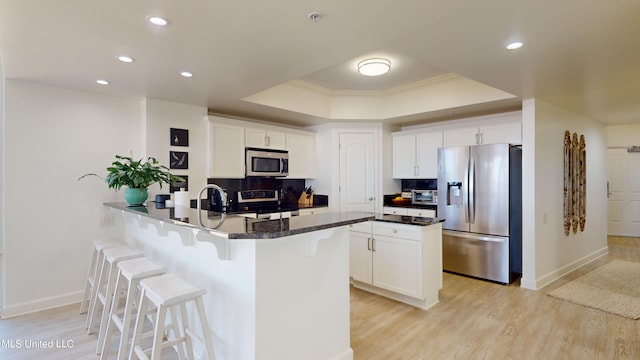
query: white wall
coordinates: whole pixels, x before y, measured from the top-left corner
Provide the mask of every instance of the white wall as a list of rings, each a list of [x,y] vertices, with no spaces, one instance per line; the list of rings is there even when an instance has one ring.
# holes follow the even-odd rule
[[[6,186],[0,195],[5,201],[8,212],[4,213],[5,229],[4,275],[6,273],[4,305],[1,315],[5,317],[79,301],[88,265],[92,240],[99,236],[109,236],[110,223],[114,221],[113,216],[104,209],[102,202],[123,201],[122,194],[109,189],[101,178],[89,177],[77,182],[78,177],[91,171],[106,176],[106,168],[114,159],[115,154],[132,155],[135,159],[153,155],[164,165],[169,165],[169,149],[189,152],[189,170],[174,170],[174,174],[188,174],[193,198],[206,181],[206,108],[149,99],[113,97],[17,81],[6,81],[6,128],[0,141],[4,141],[6,157],[3,173]],[[190,141],[189,147],[169,147],[169,131],[171,127],[189,129]],[[161,190],[155,185],[150,191],[150,201]],[[166,184],[160,192],[169,193]]]
[[[107,188],[103,180],[91,177],[77,182],[78,177],[88,172],[107,174],[105,168],[113,161],[115,153],[127,154],[130,149],[135,154],[140,154],[140,99],[113,97],[11,80],[7,80],[5,91],[5,130],[3,139],[5,147],[4,189],[3,194],[7,210],[4,214],[5,228],[5,300],[1,315],[8,316],[78,301],[87,270],[92,240],[107,231],[101,224],[109,221],[101,203],[121,199],[121,195]]]
[[[607,253],[606,171],[606,127],[598,122],[556,107],[537,99],[530,99],[523,102],[523,164],[528,168],[523,171],[524,236],[523,243],[524,253],[522,287],[537,289],[565,274],[602,255]],[[565,236],[563,223],[564,173],[564,134],[565,130],[585,135],[587,154],[587,202],[585,231]],[[532,181],[529,177],[536,176]]]
[[[4,293],[6,273],[4,263],[4,240],[5,236],[4,215],[5,211],[4,200],[4,175],[6,172],[4,166],[4,159],[5,155],[4,144],[4,91],[5,85],[3,68],[2,64],[2,60],[0,57],[0,170],[1,168],[0,175],[0,310],[4,305]]]
[[[627,124],[625,125],[615,125],[607,127],[607,145],[609,148],[614,147],[623,147],[640,146],[640,124]]]
[[[171,170],[172,175],[188,175],[190,199],[195,199],[198,192],[207,183],[207,160],[208,142],[207,111],[206,107],[201,107],[153,99],[146,99],[146,105],[145,132],[147,156],[155,157],[160,163],[168,167],[170,163],[169,151],[188,152],[189,169],[185,170]],[[170,128],[188,129],[189,133],[189,147],[170,146]],[[169,188],[166,184],[161,188],[156,184],[149,189],[150,201],[155,200],[155,194],[169,194]]]

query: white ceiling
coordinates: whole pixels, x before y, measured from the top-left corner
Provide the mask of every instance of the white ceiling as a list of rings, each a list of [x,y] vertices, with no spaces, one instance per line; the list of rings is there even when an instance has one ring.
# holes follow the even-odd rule
[[[640,122],[640,2],[636,0],[603,1],[599,0],[496,0],[474,1],[428,0],[272,1],[168,0],[0,0],[0,54],[6,79],[15,79],[122,96],[142,96],[208,107],[213,112],[302,125],[326,120],[309,115],[243,101],[246,97],[297,79],[331,90],[380,91],[447,73],[454,73],[515,95],[517,101],[470,105],[456,110],[457,115],[512,108],[525,98],[535,97],[609,124]],[[392,60],[392,72],[378,78],[367,78],[356,73],[354,64],[368,55],[383,55]],[[389,119],[398,123],[434,120],[445,117],[452,111],[443,110]],[[169,18],[170,25],[161,29],[145,21],[150,14]],[[525,47],[508,52],[503,46],[514,40],[522,40]],[[127,65],[116,60],[120,54],[132,55],[137,61]],[[307,17],[312,11],[322,14],[320,21],[314,22]],[[182,78],[178,73],[184,69],[193,72],[194,78]],[[101,77],[112,83],[102,87],[94,82]]]

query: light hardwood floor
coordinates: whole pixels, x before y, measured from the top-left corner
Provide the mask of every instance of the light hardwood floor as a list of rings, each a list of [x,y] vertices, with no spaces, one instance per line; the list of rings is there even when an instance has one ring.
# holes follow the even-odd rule
[[[396,359],[640,359],[640,321],[628,319],[569,303],[547,296],[547,292],[616,258],[640,262],[640,248],[625,242],[623,246],[613,245],[609,254],[560,279],[538,291],[524,290],[517,283],[506,286],[445,273],[439,304],[428,310],[422,310],[356,289],[351,288],[351,345],[357,360]],[[78,304],[9,319],[0,320],[0,359],[95,359],[96,335],[87,335],[84,329],[85,315],[77,314]],[[26,348],[27,343],[42,340],[55,348]],[[170,359],[176,354],[167,354]]]

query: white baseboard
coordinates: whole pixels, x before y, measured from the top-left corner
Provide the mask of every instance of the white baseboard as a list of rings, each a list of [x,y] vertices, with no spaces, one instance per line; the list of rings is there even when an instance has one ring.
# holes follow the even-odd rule
[[[62,295],[46,298],[24,303],[5,306],[0,310],[0,319],[8,318],[31,313],[50,309],[80,302],[82,295],[82,291],[78,291]]]
[[[532,290],[538,290],[567,274],[599,258],[608,254],[609,252],[608,246],[604,246],[604,247],[589,254],[579,259],[559,268],[544,275],[534,280],[529,280],[521,279],[521,287]]]
[[[350,347],[349,349],[344,352],[344,353],[337,355],[334,357],[330,358],[330,360],[353,360],[354,356],[353,350]]]

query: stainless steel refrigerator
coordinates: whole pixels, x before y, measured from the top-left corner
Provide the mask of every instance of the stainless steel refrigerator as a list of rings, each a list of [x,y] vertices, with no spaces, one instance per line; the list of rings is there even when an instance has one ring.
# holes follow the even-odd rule
[[[440,148],[438,152],[438,217],[446,219],[443,225],[443,268],[447,271],[476,277],[506,284],[516,280],[522,271],[522,249],[521,147],[505,144],[473,145],[472,146]]]

